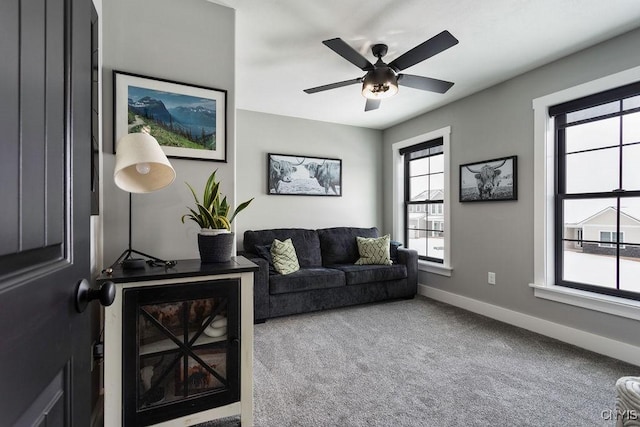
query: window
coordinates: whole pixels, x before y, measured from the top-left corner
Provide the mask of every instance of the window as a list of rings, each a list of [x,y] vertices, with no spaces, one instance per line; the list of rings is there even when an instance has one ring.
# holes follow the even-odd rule
[[[555,171],[555,281],[557,285],[610,295],[640,300],[640,284],[636,279],[640,274],[640,166],[640,82],[630,84],[549,107],[549,114],[554,121],[556,158]]]
[[[437,203],[439,204],[431,204],[430,207],[430,214],[433,215],[442,215],[443,213],[443,204],[441,203]]]
[[[400,152],[404,159],[404,191],[405,221],[404,240],[408,248],[417,250],[420,259],[440,263],[444,263],[444,231],[443,226],[444,182],[444,161],[443,138],[437,138],[429,141],[403,148]]]
[[[449,154],[451,127],[445,127],[408,138],[392,144],[391,149],[393,185],[392,190],[392,213],[393,239],[402,241],[405,247],[414,247],[422,254],[418,262],[419,270],[450,277],[452,272],[450,256],[451,250],[451,229],[449,204],[450,196],[449,186],[450,178]],[[428,158],[420,163],[429,163],[428,157],[432,158],[429,168],[420,172],[417,165],[411,173],[405,154],[433,148],[433,152],[421,153]],[[410,228],[409,215],[417,216],[419,211],[427,226],[414,228]],[[434,189],[439,186],[443,195],[426,193],[428,189]],[[422,197],[409,204],[413,192],[414,196],[424,192]],[[421,234],[421,238],[412,240],[408,239],[408,235],[416,236]],[[417,163],[421,155],[418,153],[413,155]],[[409,178],[413,174],[413,190],[408,188],[412,184]],[[409,206],[416,211],[409,212]],[[422,181],[422,189],[418,190]],[[432,245],[429,250],[428,244]]]
[[[599,247],[610,248],[614,248],[617,246],[612,243],[603,243],[606,242],[618,242],[617,232],[609,231],[600,231],[600,242],[602,242],[598,244]],[[624,242],[624,232],[620,232],[620,243]],[[619,247],[624,248],[624,244]]]
[[[555,121],[550,115],[551,108],[568,102],[629,85],[640,81],[640,66],[629,69],[552,93],[532,100],[534,116],[534,232],[534,277],[530,285],[536,297],[636,320],[640,320],[640,300],[620,295],[605,294],[593,289],[586,290],[582,288],[563,286],[559,286],[556,277],[556,205],[556,183],[557,153]],[[576,231],[575,235],[577,239],[576,246],[580,248],[580,243],[587,244],[587,232]],[[590,224],[575,224],[577,231],[592,225],[595,221]],[[631,234],[625,234],[625,246],[631,240],[636,231]],[[622,213],[621,222],[627,221],[626,216]],[[566,230],[571,230],[572,226],[566,226]],[[608,228],[595,228],[604,231]]]

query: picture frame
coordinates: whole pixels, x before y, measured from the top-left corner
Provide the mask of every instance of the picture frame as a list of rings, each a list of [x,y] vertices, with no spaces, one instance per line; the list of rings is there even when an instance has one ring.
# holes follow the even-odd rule
[[[115,70],[113,70],[113,113],[114,137],[113,154],[117,149],[117,142],[128,133],[146,132],[154,136],[168,157],[226,162],[226,112],[227,106],[226,99],[227,91],[208,87],[188,84]]]
[[[517,156],[509,156],[500,158],[470,163],[460,165],[459,202],[465,202],[500,201],[506,201],[517,200]]]
[[[268,153],[267,158],[267,195],[298,195],[342,197],[342,160],[338,159],[300,155]]]

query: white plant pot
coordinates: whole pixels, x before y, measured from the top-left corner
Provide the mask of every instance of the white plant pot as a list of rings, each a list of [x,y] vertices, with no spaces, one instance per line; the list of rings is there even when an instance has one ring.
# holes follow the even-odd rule
[[[230,231],[226,229],[216,229],[206,228],[202,228],[199,233],[199,234],[206,235],[211,235],[228,234],[231,232]]]

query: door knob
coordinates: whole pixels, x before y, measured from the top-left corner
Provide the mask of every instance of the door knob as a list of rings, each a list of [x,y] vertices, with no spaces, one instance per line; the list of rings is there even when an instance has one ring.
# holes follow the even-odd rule
[[[75,307],[78,313],[84,312],[89,302],[96,299],[104,306],[108,306],[112,304],[115,298],[116,288],[114,283],[110,281],[107,281],[102,284],[99,289],[91,289],[89,282],[85,279],[83,279],[78,282],[76,289]]]

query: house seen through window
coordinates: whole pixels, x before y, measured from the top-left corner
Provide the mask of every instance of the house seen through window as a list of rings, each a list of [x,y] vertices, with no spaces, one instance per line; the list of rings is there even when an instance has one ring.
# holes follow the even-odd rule
[[[557,155],[555,176],[556,180],[555,204],[556,232],[556,281],[558,285],[640,300],[640,199],[640,83],[632,84],[551,107],[548,111],[555,121]]]
[[[444,232],[445,228],[444,219],[444,163],[443,138],[437,138],[426,142],[401,149],[400,154],[404,155],[404,165],[405,183],[404,187],[405,221],[405,241],[410,249],[417,250],[420,259],[441,263],[444,263],[444,251],[445,247]]]

